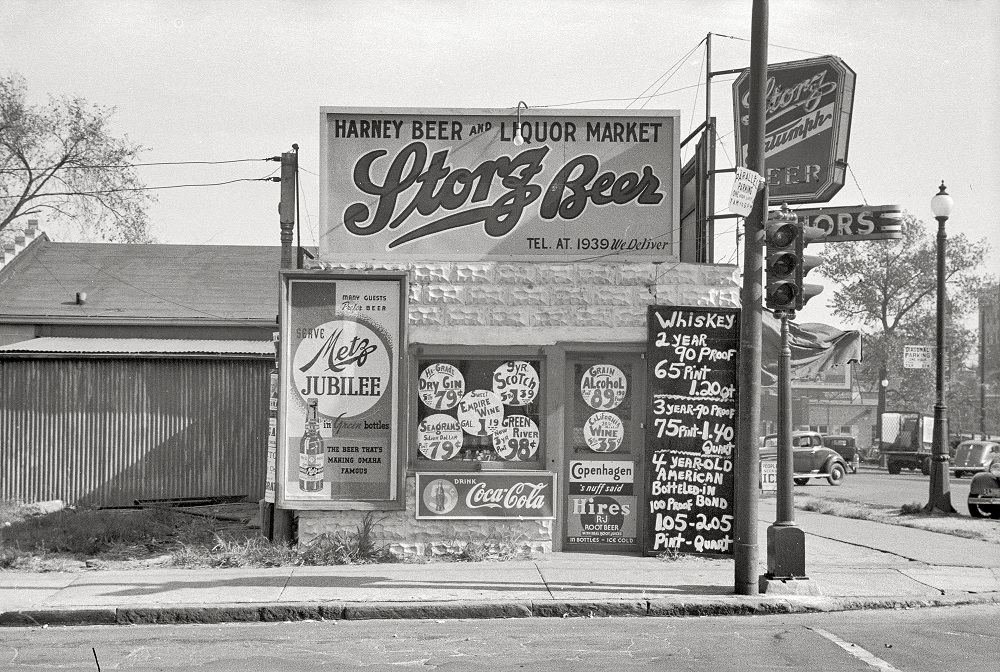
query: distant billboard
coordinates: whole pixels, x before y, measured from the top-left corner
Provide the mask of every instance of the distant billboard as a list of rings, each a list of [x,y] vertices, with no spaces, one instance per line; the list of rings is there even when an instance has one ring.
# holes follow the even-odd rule
[[[505,260],[570,261],[588,259],[651,261],[675,260],[679,253],[679,111],[563,111],[524,109],[490,110],[345,108],[325,107],[321,109],[320,253],[323,258],[355,262],[412,260],[451,261]]]
[[[771,204],[828,202],[844,185],[856,74],[839,57],[823,56],[811,59],[768,65],[767,76],[764,152],[765,174]],[[749,137],[750,83],[749,70],[744,70],[733,85],[737,165],[746,167]]]

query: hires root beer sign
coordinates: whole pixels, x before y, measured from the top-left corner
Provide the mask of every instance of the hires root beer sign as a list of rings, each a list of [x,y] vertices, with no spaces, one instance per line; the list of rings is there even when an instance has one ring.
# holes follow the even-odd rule
[[[769,65],[767,73],[765,134],[764,145],[765,173],[771,204],[828,202],[844,185],[856,74],[842,60],[832,55],[805,60]],[[745,70],[733,84],[737,164],[746,167],[749,141],[750,83],[749,70]]]
[[[592,258],[651,261],[676,259],[678,245],[679,179],[679,111],[585,111],[557,112],[549,110],[444,110],[321,108],[321,214],[320,253],[325,259],[368,260],[571,260]]]

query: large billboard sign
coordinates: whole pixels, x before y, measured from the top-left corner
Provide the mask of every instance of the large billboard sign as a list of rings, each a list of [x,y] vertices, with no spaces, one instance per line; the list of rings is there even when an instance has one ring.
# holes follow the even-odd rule
[[[401,506],[400,398],[406,299],[405,276],[398,274],[343,274],[309,271],[285,271],[281,272],[279,407],[276,494],[279,507],[301,509],[346,509]]]
[[[679,111],[560,111],[517,108],[504,110],[474,110],[321,108],[320,253],[323,259],[357,261],[469,261],[492,260],[567,261],[594,259],[648,261],[676,260],[679,253]]]
[[[839,57],[823,56],[812,59],[769,65],[767,73],[765,133],[764,148],[765,170],[770,204],[828,202],[844,185],[856,74]],[[750,83],[749,70],[745,70],[734,82],[733,87],[737,165],[746,167],[749,137]]]

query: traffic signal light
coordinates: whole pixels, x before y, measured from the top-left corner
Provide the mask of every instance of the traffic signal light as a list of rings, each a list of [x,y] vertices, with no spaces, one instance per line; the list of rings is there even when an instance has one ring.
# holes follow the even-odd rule
[[[822,228],[813,226],[800,226],[801,233],[796,244],[797,252],[800,263],[800,271],[798,275],[799,295],[797,301],[797,309],[801,309],[810,299],[823,291],[823,285],[804,283],[803,278],[813,269],[822,264],[822,259],[817,256],[803,254],[803,250],[810,242],[814,242],[824,237],[825,232]]]
[[[806,284],[802,281],[807,273],[823,261],[818,257],[804,254],[805,246],[823,237],[824,231],[818,227],[798,225],[796,215],[785,206],[780,211],[769,212],[765,235],[766,252],[765,257],[766,280],[765,285],[765,306],[772,311],[791,311],[800,310],[808,300],[822,291],[822,285]]]
[[[800,230],[794,213],[783,206],[782,210],[769,212],[765,230],[765,306],[771,310],[795,310],[799,290],[796,275],[800,268],[800,251],[797,246],[801,241]]]

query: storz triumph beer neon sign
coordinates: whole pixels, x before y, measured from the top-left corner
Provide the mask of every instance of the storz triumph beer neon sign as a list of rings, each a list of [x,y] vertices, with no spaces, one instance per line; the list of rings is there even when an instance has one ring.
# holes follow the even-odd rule
[[[771,204],[828,202],[844,185],[856,74],[842,60],[834,56],[824,56],[819,58],[769,65],[767,71],[764,153],[766,178]],[[736,146],[739,166],[746,166],[748,151],[750,70],[745,70],[733,83]]]

